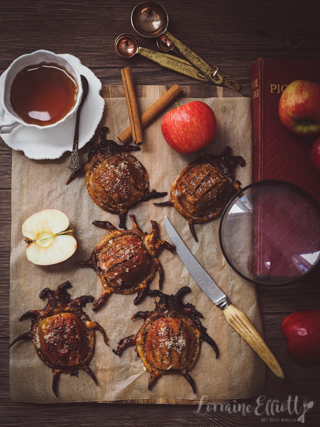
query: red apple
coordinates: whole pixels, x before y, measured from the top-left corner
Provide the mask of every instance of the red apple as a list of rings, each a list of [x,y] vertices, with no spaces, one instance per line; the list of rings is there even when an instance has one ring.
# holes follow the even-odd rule
[[[164,116],[161,123],[161,127],[164,138],[171,147],[178,152],[184,154],[190,154],[204,148],[213,142],[217,129],[217,124],[216,117],[212,109],[206,104],[200,101],[192,101],[167,112]]]
[[[295,361],[302,364],[320,363],[320,310],[306,310],[302,311],[298,311],[290,314],[281,322],[281,328],[287,339],[287,349],[290,357]]]
[[[278,111],[281,122],[287,130],[296,135],[303,137],[314,137],[320,135],[320,84],[302,80],[296,80],[288,85],[283,92],[280,98]]]
[[[320,172],[320,138],[319,136],[313,144],[311,151],[311,160],[314,167],[314,168]]]

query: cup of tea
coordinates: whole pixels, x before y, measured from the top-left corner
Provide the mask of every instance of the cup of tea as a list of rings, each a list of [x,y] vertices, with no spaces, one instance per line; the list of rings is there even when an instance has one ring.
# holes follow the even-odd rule
[[[63,57],[46,50],[39,50],[29,54],[25,54],[14,60],[5,73],[1,92],[0,121],[0,133],[9,133],[18,125],[40,129],[46,129],[55,127],[74,115],[77,110],[81,100],[82,94],[81,76],[72,63]]]

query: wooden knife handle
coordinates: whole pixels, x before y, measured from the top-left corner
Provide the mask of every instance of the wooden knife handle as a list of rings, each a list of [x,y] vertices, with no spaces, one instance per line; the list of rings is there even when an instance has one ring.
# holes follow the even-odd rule
[[[228,322],[235,330],[256,352],[276,376],[284,379],[284,374],[279,364],[273,354],[268,347],[265,342],[243,312],[236,308],[234,305],[230,304],[228,307],[223,310],[223,312]]]

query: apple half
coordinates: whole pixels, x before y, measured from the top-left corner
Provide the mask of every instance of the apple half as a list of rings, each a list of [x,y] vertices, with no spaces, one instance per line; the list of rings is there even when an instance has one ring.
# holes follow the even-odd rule
[[[28,260],[33,263],[39,265],[50,265],[59,263],[69,258],[75,253],[77,246],[77,242],[72,233],[72,230],[68,230],[69,224],[69,217],[63,212],[56,209],[48,209],[37,212],[26,219],[22,226],[22,233],[27,244],[26,253]]]

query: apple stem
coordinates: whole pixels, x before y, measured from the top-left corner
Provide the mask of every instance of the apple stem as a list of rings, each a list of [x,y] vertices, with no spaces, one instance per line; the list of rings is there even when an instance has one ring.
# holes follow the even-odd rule
[[[179,107],[181,106],[177,103],[179,102],[177,102],[175,103],[177,107]]]

